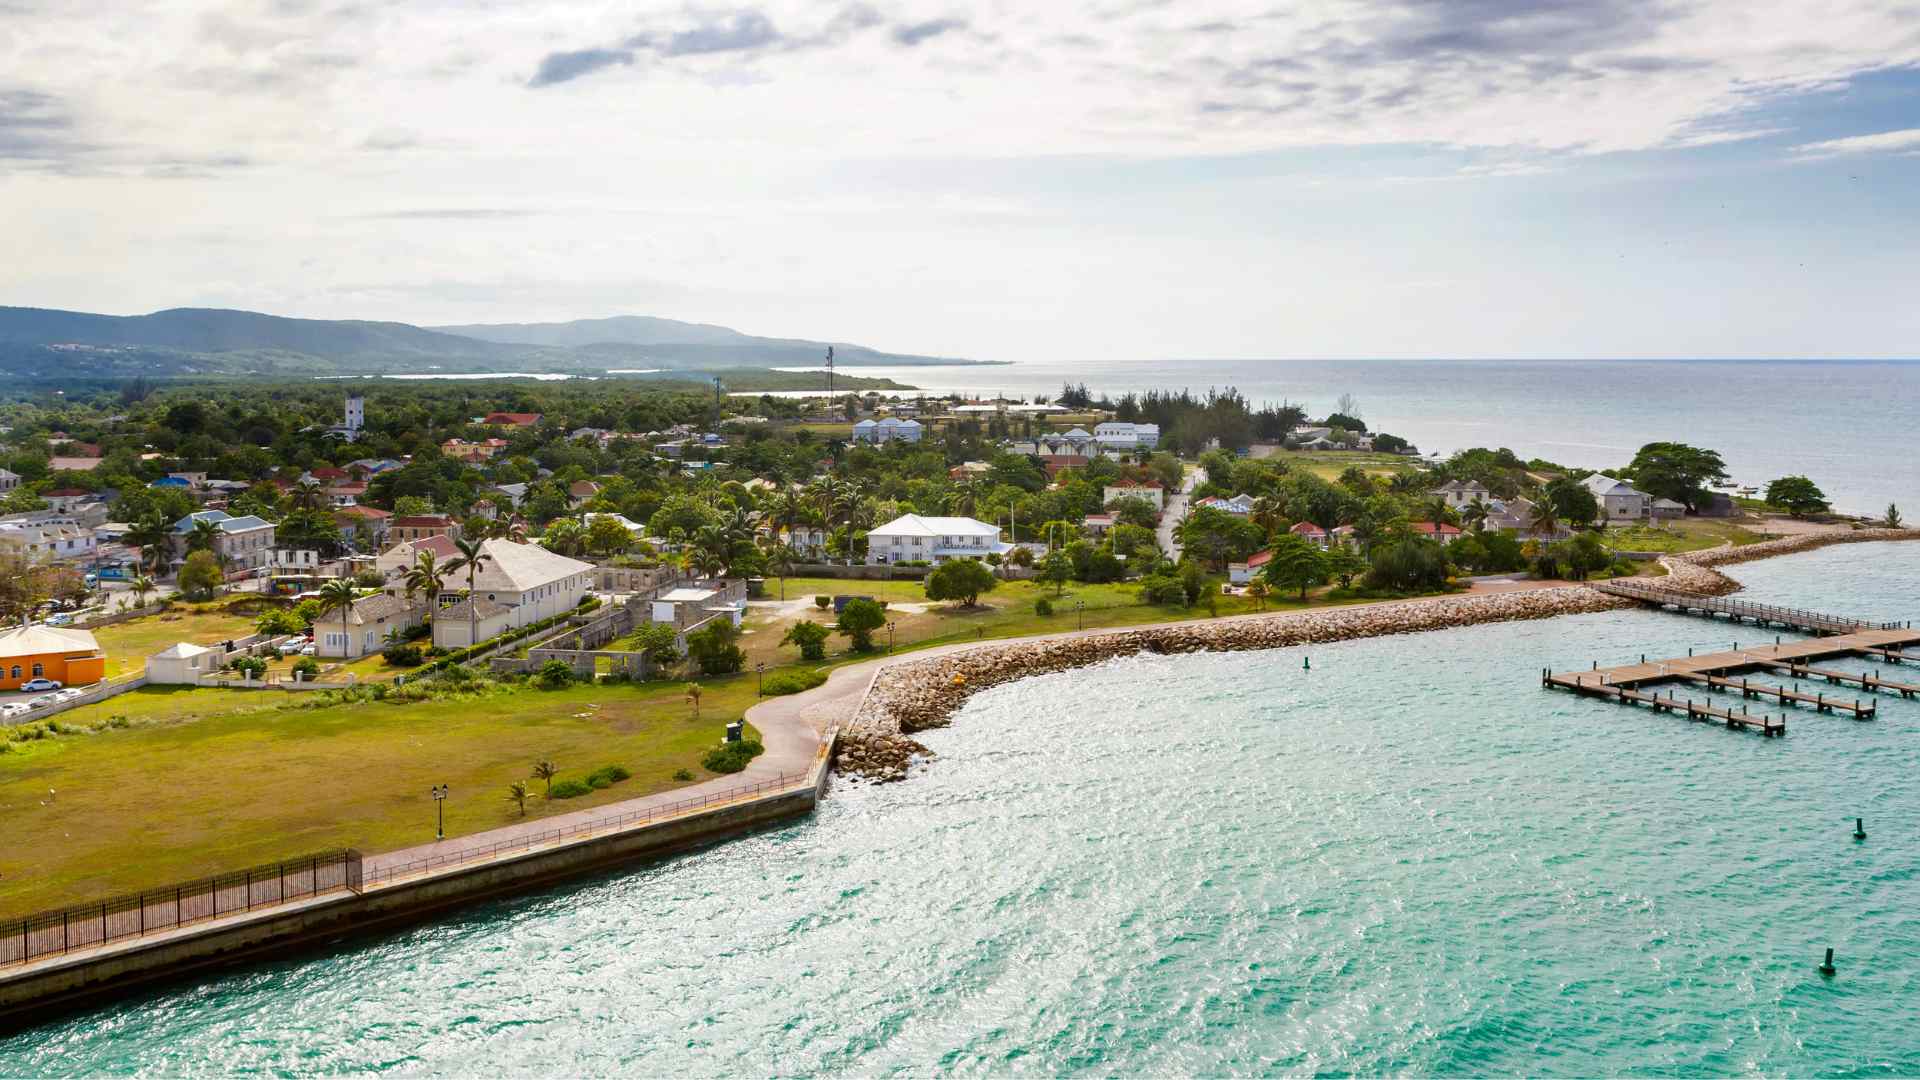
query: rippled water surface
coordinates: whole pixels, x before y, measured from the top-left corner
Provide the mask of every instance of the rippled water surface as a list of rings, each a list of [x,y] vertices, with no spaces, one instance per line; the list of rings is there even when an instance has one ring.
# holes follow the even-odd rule
[[[975,697],[951,728],[924,736],[940,757],[907,784],[837,787],[813,819],[642,870],[484,907],[399,935],[161,992],[0,1043],[0,1074],[393,1071],[451,1074],[975,1073],[1920,1074],[1920,894],[1913,832],[1920,815],[1920,702],[1885,700],[1876,723],[1791,711],[1787,738],[1773,741],[1539,689],[1539,671],[1772,637],[1669,614],[1624,612],[1261,653],[1140,658],[1004,686]],[[1756,597],[1887,618],[1920,618],[1920,545],[1861,545],[1735,568]],[[1840,976],[1825,982],[1813,970],[1824,946],[1837,949]],[[1866,816],[1870,841],[1850,840],[1853,816]]]

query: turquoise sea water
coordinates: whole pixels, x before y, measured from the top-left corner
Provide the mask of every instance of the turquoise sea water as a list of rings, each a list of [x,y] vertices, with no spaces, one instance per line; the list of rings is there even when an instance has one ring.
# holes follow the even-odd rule
[[[1920,703],[1885,698],[1875,723],[1791,711],[1789,736],[1773,741],[1539,689],[1537,671],[1772,637],[1679,616],[1633,611],[1257,653],[1138,658],[1008,685],[976,696],[950,728],[924,736],[940,756],[906,784],[837,786],[813,819],[633,872],[480,907],[431,926],[166,990],[0,1042],[0,1074],[367,1072],[502,1074],[1250,1073],[1915,1075],[1920,1069],[1913,1003],[1920,1000]],[[1920,617],[1920,545],[1859,545],[1734,568],[1754,597],[1889,618]],[[1813,970],[1825,946],[1838,950],[1839,977],[1825,982]],[[1868,842],[1850,840],[1853,816],[1867,817]]]

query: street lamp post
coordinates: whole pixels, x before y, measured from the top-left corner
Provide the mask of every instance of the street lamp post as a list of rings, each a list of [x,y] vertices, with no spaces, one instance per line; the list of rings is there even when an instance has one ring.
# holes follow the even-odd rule
[[[449,790],[447,785],[435,785],[432,789],[432,796],[436,803],[437,817],[436,840],[444,839],[444,804]]]
[[[757,681],[757,697],[764,697],[764,678],[765,662],[758,662],[755,666]]]
[[[886,625],[888,636],[888,654],[890,655],[893,650],[894,636],[894,622],[889,620]]]
[[[1084,615],[1085,601],[1076,601],[1077,628],[1084,631]]]

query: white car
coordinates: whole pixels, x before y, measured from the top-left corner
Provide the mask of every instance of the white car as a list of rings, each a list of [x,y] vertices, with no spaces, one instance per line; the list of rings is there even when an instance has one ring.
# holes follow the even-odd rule
[[[8,719],[28,714],[31,710],[31,705],[24,702],[11,702],[0,706],[0,719]]]
[[[34,677],[21,684],[20,690],[24,692],[35,692],[61,689],[64,684],[58,681],[43,677]]]
[[[316,656],[317,648],[314,644],[308,643],[299,649],[299,654],[304,657],[312,657]]]

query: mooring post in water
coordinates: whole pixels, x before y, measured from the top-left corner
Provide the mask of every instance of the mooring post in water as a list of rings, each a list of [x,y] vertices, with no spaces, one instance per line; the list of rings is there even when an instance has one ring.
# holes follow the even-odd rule
[[[1825,958],[1818,970],[1821,975],[1827,977],[1833,977],[1836,973],[1836,969],[1833,962],[1834,954],[1833,948],[1828,947],[1825,952]]]
[[[1853,838],[1857,841],[1866,839],[1867,834],[1864,828],[1864,819],[1860,817],[1856,817],[1856,827],[1853,834]]]
[[[1303,657],[1303,671],[1311,671],[1311,666],[1310,657]]]

